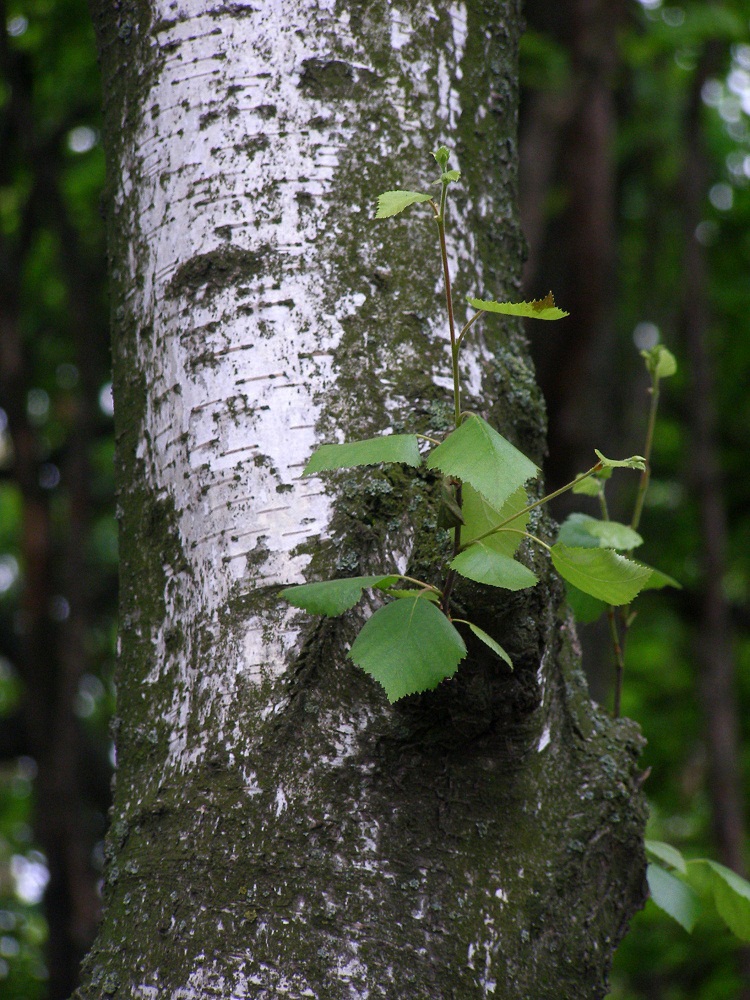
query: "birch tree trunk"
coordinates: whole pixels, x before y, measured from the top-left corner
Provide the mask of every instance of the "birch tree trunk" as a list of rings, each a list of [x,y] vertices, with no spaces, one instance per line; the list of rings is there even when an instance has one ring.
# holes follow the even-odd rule
[[[328,482],[299,478],[315,444],[373,435],[386,427],[439,434],[451,423],[449,360],[433,222],[418,206],[395,222],[372,221],[376,193],[392,187],[421,188],[435,175],[430,150],[446,140],[465,176],[452,216],[455,296],[516,294],[523,246],[516,216],[516,54],[520,1],[339,4],[306,0],[242,3],[95,0],[94,13],[102,61],[109,155],[109,211],[122,572],[116,788],[106,884],[106,918],[86,967],[80,998],[393,998],[399,1000],[603,997],[612,952],[645,894],[637,729],[627,721],[612,723],[590,704],[577,666],[575,633],[560,614],[561,588],[537,556],[542,584],[517,594],[466,586],[455,595],[512,653],[514,673],[473,647],[456,676],[436,691],[388,705],[381,688],[344,657],[362,616],[320,621],[288,608],[278,598],[279,584],[391,570],[434,575],[435,484],[427,474],[406,476],[399,466],[344,473]],[[518,326],[488,323],[467,350],[469,377],[464,405],[478,410],[538,463],[544,452],[543,408]]]

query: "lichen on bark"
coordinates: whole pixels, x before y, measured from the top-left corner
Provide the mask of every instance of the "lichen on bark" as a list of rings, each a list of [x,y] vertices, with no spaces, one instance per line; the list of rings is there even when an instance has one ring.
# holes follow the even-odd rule
[[[211,4],[94,3],[106,90],[116,400],[123,559],[117,789],[108,849],[105,919],[79,997],[290,997],[460,1000],[485,996],[582,1000],[603,996],[612,950],[644,896],[643,809],[637,770],[638,734],[630,722],[611,722],[589,702],[576,660],[574,635],[548,562],[536,555],[539,587],[508,596],[466,583],[455,599],[508,648],[516,664],[512,674],[473,644],[457,675],[438,690],[389,706],[381,690],[345,657],[368,606],[334,621],[313,621],[278,604],[278,585],[307,577],[389,570],[392,562],[429,575],[444,539],[434,533],[434,479],[398,469],[343,472],[324,485],[300,481],[301,462],[317,442],[365,436],[391,426],[410,431],[445,431],[450,412],[443,306],[431,219],[416,210],[389,225],[369,218],[378,191],[429,183],[430,149],[448,140],[465,183],[452,208],[455,294],[513,294],[523,253],[515,203],[516,50],[521,18],[519,2]],[[467,344],[468,402],[539,463],[544,452],[544,413],[519,326],[487,323]]]

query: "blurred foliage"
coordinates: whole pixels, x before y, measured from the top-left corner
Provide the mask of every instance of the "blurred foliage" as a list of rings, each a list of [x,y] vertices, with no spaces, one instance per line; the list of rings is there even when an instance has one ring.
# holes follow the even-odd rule
[[[117,536],[113,498],[113,440],[109,391],[104,231],[99,202],[104,182],[104,158],[100,143],[100,92],[93,32],[85,0],[0,0],[4,37],[0,53],[0,278],[12,283],[17,308],[12,319],[23,357],[25,415],[34,438],[38,478],[50,527],[51,602],[48,611],[56,643],[65,641],[65,629],[76,609],[65,562],[70,548],[71,507],[77,487],[71,446],[84,409],[95,415],[88,423],[84,448],[92,476],[87,488],[86,580],[74,583],[86,596],[79,685],[74,708],[89,751],[110,758],[108,725],[114,704],[113,670],[115,641]],[[37,763],[24,748],[23,706],[39,694],[25,684],[21,649],[24,624],[22,597],[25,584],[24,495],[18,480],[13,428],[5,400],[0,396],[0,747],[0,995],[8,1000],[48,996],[45,944],[49,936],[41,897],[49,875],[46,859],[35,839],[35,782]],[[90,869],[100,871],[105,817],[100,806],[84,802],[93,850]],[[60,655],[50,649],[49,670],[59,670]]]
[[[641,763],[652,770],[645,786],[651,806],[650,836],[673,843],[688,856],[716,856],[706,770],[706,748],[696,676],[696,591],[700,583],[700,516],[689,487],[690,443],[687,417],[691,406],[689,366],[679,334],[683,292],[684,219],[680,181],[686,153],[685,116],[701,60],[709,60],[712,72],[702,89],[702,128],[711,170],[697,236],[707,258],[712,325],[710,347],[716,372],[717,433],[730,535],[724,590],[731,606],[743,752],[743,788],[750,782],[750,617],[747,612],[750,571],[750,480],[746,474],[748,457],[750,341],[750,16],[747,0],[664,2],[660,0],[631,0],[620,36],[616,88],[617,115],[616,152],[618,225],[617,354],[614,370],[624,374],[632,389],[628,453],[640,447],[648,405],[637,350],[656,335],[679,357],[680,373],[664,385],[653,458],[654,476],[641,525],[646,544],[638,555],[682,581],[684,592],[646,595],[629,638],[622,713],[638,720],[649,743]],[[738,944],[718,921],[700,924],[691,937],[649,902],[617,953],[612,979],[611,1000],[719,1000],[740,997],[742,985],[737,967]],[[567,61],[561,44],[534,35],[523,44],[523,83],[530,88],[564,85]],[[565,204],[565,191],[552,190],[546,208],[552,215]],[[631,497],[623,496],[612,516],[630,510]]]

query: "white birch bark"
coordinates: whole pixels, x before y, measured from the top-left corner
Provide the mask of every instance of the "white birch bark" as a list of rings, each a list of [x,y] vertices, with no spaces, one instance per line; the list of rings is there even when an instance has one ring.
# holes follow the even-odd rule
[[[436,555],[413,527],[430,523],[430,484],[372,472],[327,485],[299,475],[316,443],[373,435],[393,423],[412,431],[435,428],[450,405],[448,355],[433,224],[416,209],[401,221],[373,223],[374,197],[387,187],[423,188],[434,168],[429,151],[447,140],[466,179],[452,211],[452,258],[457,294],[504,294],[516,286],[521,246],[515,215],[515,52],[520,14],[517,4],[261,2],[218,5],[208,0],[153,0],[137,5],[95,4],[109,137],[115,381],[122,516],[123,581],[116,806],[109,847],[106,920],[80,996],[177,997],[576,997],[602,996],[612,946],[643,893],[642,808],[634,786],[637,737],[626,723],[613,728],[596,714],[582,691],[568,636],[555,617],[559,594],[553,585],[498,603],[496,594],[464,593],[505,634],[518,662],[513,678],[476,654],[442,690],[391,708],[379,688],[344,659],[356,615],[323,626],[279,604],[277,586],[328,574],[404,569]],[[515,328],[475,336],[466,347],[467,401],[540,460],[544,422],[521,338]]]
[[[167,614],[155,639],[156,656],[147,683],[156,682],[169,663],[164,636],[176,614],[178,594],[187,620],[200,620],[225,647],[224,669],[200,688],[219,715],[219,738],[238,739],[226,729],[238,675],[254,684],[283,670],[299,648],[298,614],[287,609],[268,615],[253,615],[223,638],[218,616],[234,588],[302,582],[309,555],[294,555],[301,542],[329,535],[330,503],[319,480],[301,480],[300,472],[320,437],[321,400],[337,393],[332,363],[345,320],[377,292],[365,275],[353,290],[341,288],[325,252],[340,229],[335,216],[355,215],[354,239],[362,241],[374,266],[388,269],[388,232],[371,224],[376,186],[370,186],[368,202],[358,203],[338,188],[349,148],[359,127],[357,106],[344,96],[333,103],[307,95],[303,80],[343,53],[352,79],[378,75],[361,43],[332,4],[273,3],[256,13],[249,5],[220,20],[212,3],[189,5],[189,16],[174,18],[172,3],[155,4],[153,47],[168,53],[144,99],[147,111],[135,131],[115,199],[116,209],[132,201],[141,240],[132,245],[127,306],[150,333],[139,342],[135,363],[148,374],[149,392],[138,455],[151,490],[174,501],[190,587],[166,588]],[[418,88],[411,115],[400,116],[400,127],[412,140],[404,171],[428,173],[430,140],[437,122],[448,137],[456,127],[460,101],[449,77],[460,72],[467,12],[458,4],[437,12],[402,10],[391,8],[384,29],[399,68]],[[182,650],[170,719],[173,730],[169,766],[190,767],[217,732],[188,747],[185,729],[197,683],[188,646]],[[415,65],[407,54],[414,35],[413,18],[443,18],[449,41],[446,51]],[[435,269],[436,313],[428,317],[428,336],[438,344],[429,373],[436,383],[450,389],[435,257],[420,266]],[[369,149],[373,176],[394,153],[374,128]],[[226,250],[230,259],[227,285],[213,288]],[[394,108],[405,104],[394,79],[385,83]],[[477,387],[479,371],[471,346],[464,359]],[[392,400],[383,392],[383,407],[408,407],[409,400]],[[383,378],[391,361],[385,357],[373,376]],[[469,266],[482,264],[464,248]]]

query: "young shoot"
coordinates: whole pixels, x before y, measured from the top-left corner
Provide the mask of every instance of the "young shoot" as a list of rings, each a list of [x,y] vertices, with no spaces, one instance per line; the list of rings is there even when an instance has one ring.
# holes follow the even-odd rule
[[[675,358],[664,345],[658,344],[649,350],[641,351],[651,382],[649,392],[651,399],[640,477],[630,524],[624,525],[610,520],[605,487],[609,469],[600,470],[593,479],[587,479],[590,473],[580,476],[573,488],[573,492],[589,495],[597,499],[602,519],[578,513],[571,514],[561,526],[558,538],[558,543],[604,549],[614,552],[629,552],[643,543],[643,539],[637,531],[650,478],[650,465],[661,380],[674,374],[677,369]],[[577,620],[582,623],[593,622],[603,615],[607,616],[615,664],[614,704],[613,713],[616,718],[620,715],[625,662],[625,650],[628,633],[635,616],[631,606],[632,601],[620,602],[598,599],[569,576],[565,576],[568,599]],[[652,569],[640,590],[659,589],[667,586],[680,587],[679,583],[660,571]]]
[[[576,590],[604,606],[627,607],[652,578],[654,571],[618,553],[611,536],[582,535],[583,542],[562,538],[552,546],[528,531],[529,513],[556,496],[620,467],[647,471],[646,459],[636,456],[616,462],[597,452],[597,462],[575,481],[541,499],[530,501],[525,487],[541,474],[537,466],[478,414],[462,409],[460,348],[477,322],[489,313],[551,321],[569,315],[555,305],[552,293],[534,302],[505,302],[473,297],[467,301],[474,312],[459,330],[456,324],[447,246],[446,208],[450,186],[460,181],[460,171],[447,168],[451,152],[443,145],[433,153],[439,172],[439,196],[401,189],[380,194],[375,219],[389,219],[414,206],[426,208],[425,219],[435,224],[446,307],[446,345],[450,358],[453,393],[453,428],[440,440],[418,433],[382,435],[344,444],[323,444],[310,458],[303,475],[396,461],[413,468],[423,465],[443,475],[438,526],[453,530],[452,553],[434,574],[440,585],[417,580],[386,568],[383,575],[338,579],[287,587],[281,594],[289,603],[312,614],[338,616],[356,605],[366,589],[376,590],[386,602],[365,623],[351,647],[349,657],[383,686],[389,701],[434,688],[456,672],[467,651],[459,626],[468,630],[511,670],[512,660],[497,640],[468,619],[453,618],[451,597],[457,577],[513,592],[537,585],[537,577],[516,555],[523,539],[547,551],[556,570]]]

